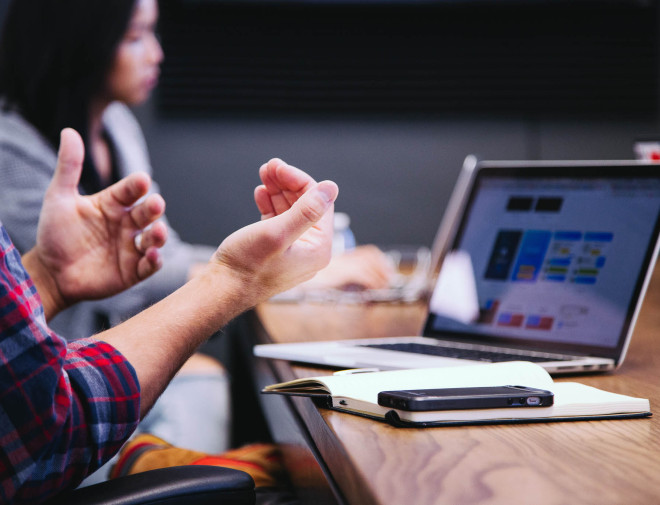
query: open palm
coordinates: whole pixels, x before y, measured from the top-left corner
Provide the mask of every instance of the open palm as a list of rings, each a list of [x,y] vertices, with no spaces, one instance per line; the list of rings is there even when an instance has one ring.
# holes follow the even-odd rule
[[[149,191],[150,179],[147,174],[134,174],[91,196],[80,196],[78,188],[84,155],[83,141],[75,130],[65,129],[62,133],[57,167],[52,181],[45,195],[37,233],[37,253],[40,261],[53,279],[61,297],[68,303],[83,299],[95,299],[118,293],[152,274],[160,268],[162,262],[158,248],[164,244],[167,234],[165,224],[156,221],[164,212],[165,205],[161,195],[151,195],[136,204]],[[135,239],[139,234],[139,248]]]

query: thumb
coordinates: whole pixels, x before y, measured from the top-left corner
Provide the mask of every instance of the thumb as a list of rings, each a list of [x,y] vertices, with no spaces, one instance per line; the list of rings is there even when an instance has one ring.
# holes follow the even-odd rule
[[[81,176],[84,157],[84,145],[81,137],[75,129],[68,128],[64,128],[60,135],[60,143],[57,164],[50,187],[59,192],[68,192],[73,191],[78,192],[78,186]]]
[[[322,181],[305,192],[292,206],[288,211],[272,219],[279,221],[283,235],[289,238],[289,245],[299,238],[308,229],[322,220],[324,216],[330,215],[327,212],[331,207],[338,195],[338,187],[333,181]],[[330,235],[332,232],[332,223],[330,220],[327,231]]]

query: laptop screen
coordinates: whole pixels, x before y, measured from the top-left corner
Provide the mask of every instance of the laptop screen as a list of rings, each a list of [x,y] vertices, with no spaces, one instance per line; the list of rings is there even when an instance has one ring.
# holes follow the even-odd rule
[[[517,344],[521,347],[618,357],[636,313],[649,267],[653,260],[658,236],[660,211],[660,166],[592,166],[482,167],[478,170],[439,279],[447,279],[446,268],[462,266],[458,274],[475,295],[464,297],[461,317],[445,303],[447,284],[439,281],[432,297],[425,335],[474,341]],[[453,257],[463,257],[463,262],[448,261]],[[465,306],[475,305],[466,315]]]

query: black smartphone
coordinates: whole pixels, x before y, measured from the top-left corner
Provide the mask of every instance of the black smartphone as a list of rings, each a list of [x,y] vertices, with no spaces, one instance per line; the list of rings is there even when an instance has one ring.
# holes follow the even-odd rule
[[[378,405],[409,411],[424,411],[474,409],[525,407],[546,407],[552,405],[554,397],[552,392],[545,390],[514,385],[496,387],[475,387],[409,390],[383,391],[378,394]]]

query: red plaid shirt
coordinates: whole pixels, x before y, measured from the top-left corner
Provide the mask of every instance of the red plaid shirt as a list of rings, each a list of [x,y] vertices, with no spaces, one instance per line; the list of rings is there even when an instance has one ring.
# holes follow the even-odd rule
[[[49,329],[45,320],[43,306],[33,283],[23,266],[19,255],[0,222],[0,503],[39,503],[62,491],[73,487],[112,456],[135,429],[139,419],[139,385],[133,368],[117,350],[103,342],[87,339],[68,343]]]

